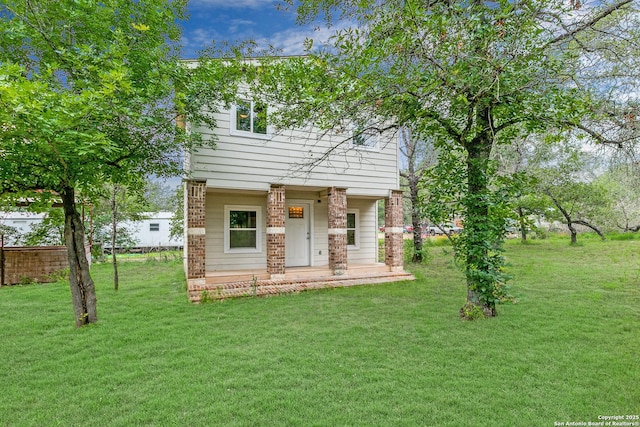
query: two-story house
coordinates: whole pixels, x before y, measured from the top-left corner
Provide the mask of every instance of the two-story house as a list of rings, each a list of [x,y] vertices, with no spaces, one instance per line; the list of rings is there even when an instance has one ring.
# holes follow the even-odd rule
[[[215,114],[218,126],[214,129],[202,128],[191,129],[206,138],[217,137],[216,149],[200,148],[187,155],[186,163],[189,174],[185,182],[185,264],[190,300],[197,301],[207,292],[212,298],[286,292],[309,289],[414,279],[403,268],[403,231],[402,194],[399,190],[397,139],[384,140],[375,134],[351,138],[345,143],[345,135],[323,135],[311,130],[274,131],[269,122],[270,107],[247,97],[229,109]],[[385,263],[378,262],[378,228],[385,225]],[[385,224],[378,224],[378,205],[385,203]],[[310,170],[304,167],[307,162],[326,156]]]

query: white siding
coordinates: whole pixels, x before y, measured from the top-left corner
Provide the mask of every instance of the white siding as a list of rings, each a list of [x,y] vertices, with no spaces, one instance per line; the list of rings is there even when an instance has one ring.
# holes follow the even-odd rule
[[[156,213],[143,213],[144,219],[140,221],[132,222],[128,221],[120,225],[125,225],[131,232],[133,237],[137,243],[136,246],[141,247],[173,247],[182,246],[182,238],[170,239],[170,229],[173,216],[173,212],[158,212]],[[157,224],[157,230],[151,231],[151,224]]]
[[[348,201],[348,209],[357,209],[359,216],[359,244],[358,249],[352,248],[348,249],[348,265],[365,264],[377,263],[377,246],[378,248],[376,227],[377,225],[377,205],[375,200],[365,199],[350,199]]]
[[[266,269],[266,209],[267,197],[266,193],[242,194],[207,192],[206,203],[206,271],[217,271],[251,269]],[[224,205],[237,205],[258,206],[262,207],[261,248],[260,253],[224,253]],[[376,224],[377,212],[375,199],[348,198],[348,209],[358,209],[359,217],[359,249],[348,249],[348,264],[369,264],[377,262],[377,239]],[[328,212],[326,195],[321,195],[316,191],[286,191],[285,198],[289,200],[302,200],[310,202],[313,210],[313,241],[311,249],[312,265],[318,267],[328,266]]]
[[[296,174],[295,170],[311,158],[320,156],[345,139],[345,136],[329,136],[319,139],[314,131],[288,131],[271,135],[269,139],[230,135],[230,116],[228,112],[215,114],[218,126],[215,130],[204,128],[196,128],[192,130],[201,133],[205,140],[211,139],[214,132],[218,138],[215,149],[203,148],[197,150],[190,156],[189,163],[192,179],[207,179],[209,188],[260,190],[267,191],[270,183],[279,183],[289,185],[319,187],[343,187],[348,189],[348,195],[374,196],[385,197],[390,189],[399,189],[398,172],[397,140],[394,136],[380,142],[380,151],[371,151],[350,149],[347,141],[335,150],[332,155],[310,172],[305,168]]]
[[[266,269],[266,195],[244,195],[207,192],[206,197],[206,271],[215,271],[251,269]],[[239,205],[262,206],[261,231],[262,236],[260,253],[224,253],[224,209],[224,205]]]
[[[183,237],[171,238],[170,233],[171,221],[174,215],[172,212],[150,212],[141,214],[143,219],[136,221],[126,220],[118,223],[118,228],[127,230],[133,241],[133,246],[139,248],[156,248],[179,247],[183,246]],[[107,234],[111,233],[111,225],[105,225],[103,231]],[[111,241],[109,240],[104,242],[104,247],[111,248]],[[154,229],[151,229],[151,224],[155,224]]]

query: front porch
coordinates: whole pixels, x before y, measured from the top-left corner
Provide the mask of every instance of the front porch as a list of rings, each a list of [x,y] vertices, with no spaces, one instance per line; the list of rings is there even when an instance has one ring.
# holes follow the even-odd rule
[[[373,196],[347,197],[347,189],[331,187],[325,190],[293,188],[286,193],[283,185],[271,184],[268,192],[237,193],[211,190],[207,198],[206,182],[190,182],[186,182],[186,268],[189,300],[196,303],[204,299],[220,299],[244,296],[254,296],[296,292],[306,290],[382,283],[416,279],[403,269],[402,193],[393,189],[385,199],[385,236],[384,263],[378,263],[377,199]]]
[[[283,278],[273,279],[267,270],[244,270],[207,272],[204,279],[189,279],[188,284],[188,297],[191,302],[199,303],[203,297],[210,299],[221,299],[248,296],[262,296],[289,293],[295,293],[307,290],[343,287],[385,283],[408,280],[415,280],[413,275],[404,271],[381,263],[374,264],[349,266],[342,275],[335,275],[333,270],[326,267],[308,267],[286,268]]]

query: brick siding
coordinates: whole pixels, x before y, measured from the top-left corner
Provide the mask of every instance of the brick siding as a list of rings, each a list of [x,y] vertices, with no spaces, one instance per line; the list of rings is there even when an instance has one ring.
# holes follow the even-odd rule
[[[187,206],[186,210],[187,242],[187,279],[205,278],[205,273],[206,240],[205,225],[206,181],[186,181]]]
[[[401,191],[392,191],[391,196],[385,200],[385,264],[392,268],[403,266],[403,200]]]
[[[274,277],[278,277],[285,274],[285,235],[284,231],[285,223],[285,187],[281,185],[271,185],[267,200],[267,272]]]
[[[328,230],[329,262],[329,266],[337,275],[343,274],[347,268],[347,237],[346,233],[347,221],[347,204],[346,189],[331,187],[328,192]]]

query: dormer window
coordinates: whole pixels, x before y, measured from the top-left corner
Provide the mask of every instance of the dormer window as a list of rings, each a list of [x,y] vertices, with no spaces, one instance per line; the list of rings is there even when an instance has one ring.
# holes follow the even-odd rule
[[[267,135],[267,106],[263,103],[243,100],[238,102],[232,109],[232,131],[240,133],[246,133],[260,135]]]

